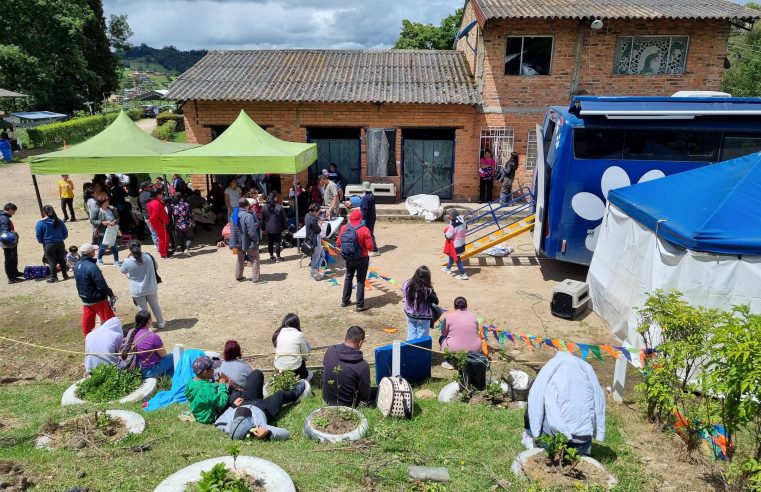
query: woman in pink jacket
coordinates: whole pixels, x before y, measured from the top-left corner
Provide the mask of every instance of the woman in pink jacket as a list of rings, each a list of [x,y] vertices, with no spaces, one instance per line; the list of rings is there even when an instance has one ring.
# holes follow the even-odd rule
[[[467,310],[467,300],[463,297],[457,297],[454,301],[455,310],[446,312],[443,316],[442,336],[439,338],[441,349],[447,349],[452,352],[466,351],[467,352],[481,352],[482,344],[478,329],[478,321],[475,313]]]
[[[442,271],[455,275],[455,279],[467,281],[468,277],[465,271],[460,257],[465,250],[465,239],[467,227],[463,219],[456,210],[453,209],[448,211],[448,216],[451,224],[446,228],[444,234],[446,243],[444,251],[448,257],[448,262],[446,267],[442,268]],[[456,260],[459,273],[454,272],[451,268],[455,260]]]

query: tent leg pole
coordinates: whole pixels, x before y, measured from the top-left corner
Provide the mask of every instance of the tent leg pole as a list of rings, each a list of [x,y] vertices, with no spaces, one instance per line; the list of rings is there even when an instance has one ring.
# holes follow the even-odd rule
[[[36,175],[32,174],[32,178],[38,205],[40,213],[41,217],[43,213],[42,209],[43,207],[40,193],[37,180]]]
[[[299,217],[298,198],[298,194],[296,182],[297,178],[297,174],[293,174],[293,180],[292,185],[294,192],[295,211],[296,221],[296,231],[300,230],[299,229]],[[297,248],[300,248],[300,241],[301,240],[297,239]]]
[[[614,400],[618,403],[622,403],[623,399],[626,375],[627,367],[628,364],[626,360],[622,358],[617,358],[615,363],[613,384],[612,389],[612,395]]]

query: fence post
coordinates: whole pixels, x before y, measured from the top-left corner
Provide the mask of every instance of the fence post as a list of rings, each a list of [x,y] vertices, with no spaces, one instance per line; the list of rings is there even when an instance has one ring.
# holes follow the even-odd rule
[[[616,358],[612,390],[613,399],[618,403],[622,403],[623,401],[624,390],[628,363],[623,357]]]
[[[182,355],[184,351],[184,345],[182,344],[174,344],[173,351],[172,350],[174,367],[175,371],[177,370],[177,366]]]
[[[401,345],[398,340],[394,340],[392,344],[392,365],[391,376],[400,376],[400,371],[401,364],[400,349]]]

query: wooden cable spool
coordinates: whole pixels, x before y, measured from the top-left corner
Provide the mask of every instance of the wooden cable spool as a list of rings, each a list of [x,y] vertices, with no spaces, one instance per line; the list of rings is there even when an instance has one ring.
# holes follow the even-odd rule
[[[377,399],[377,407],[385,417],[390,416],[411,419],[413,414],[413,393],[410,385],[406,380],[399,376],[393,376],[391,377],[385,377],[380,381]]]

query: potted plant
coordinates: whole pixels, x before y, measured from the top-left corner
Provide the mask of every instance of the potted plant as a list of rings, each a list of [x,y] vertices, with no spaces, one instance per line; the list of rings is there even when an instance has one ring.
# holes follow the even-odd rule
[[[299,379],[295,372],[290,370],[287,370],[282,372],[275,372],[267,383],[266,382],[263,388],[263,393],[265,397],[273,394],[279,391],[289,391],[294,389],[298,383]],[[303,398],[311,395],[311,388],[310,383],[306,380],[304,380],[305,386],[304,392],[302,393],[297,402],[302,400]]]
[[[356,409],[343,406],[327,406],[314,410],[306,419],[303,430],[308,437],[323,442],[339,442],[348,440],[352,441],[362,439],[368,430],[368,420]],[[340,386],[335,378],[328,381],[328,384],[334,386],[337,393]],[[332,370],[336,377],[342,370],[340,364]]]
[[[62,397],[61,404],[65,406],[89,402],[96,403],[110,402],[127,403],[147,400],[155,391],[157,386],[157,381],[154,377],[143,380],[139,370],[120,370],[113,364],[103,364],[96,367],[89,377],[76,382],[65,391]]]

